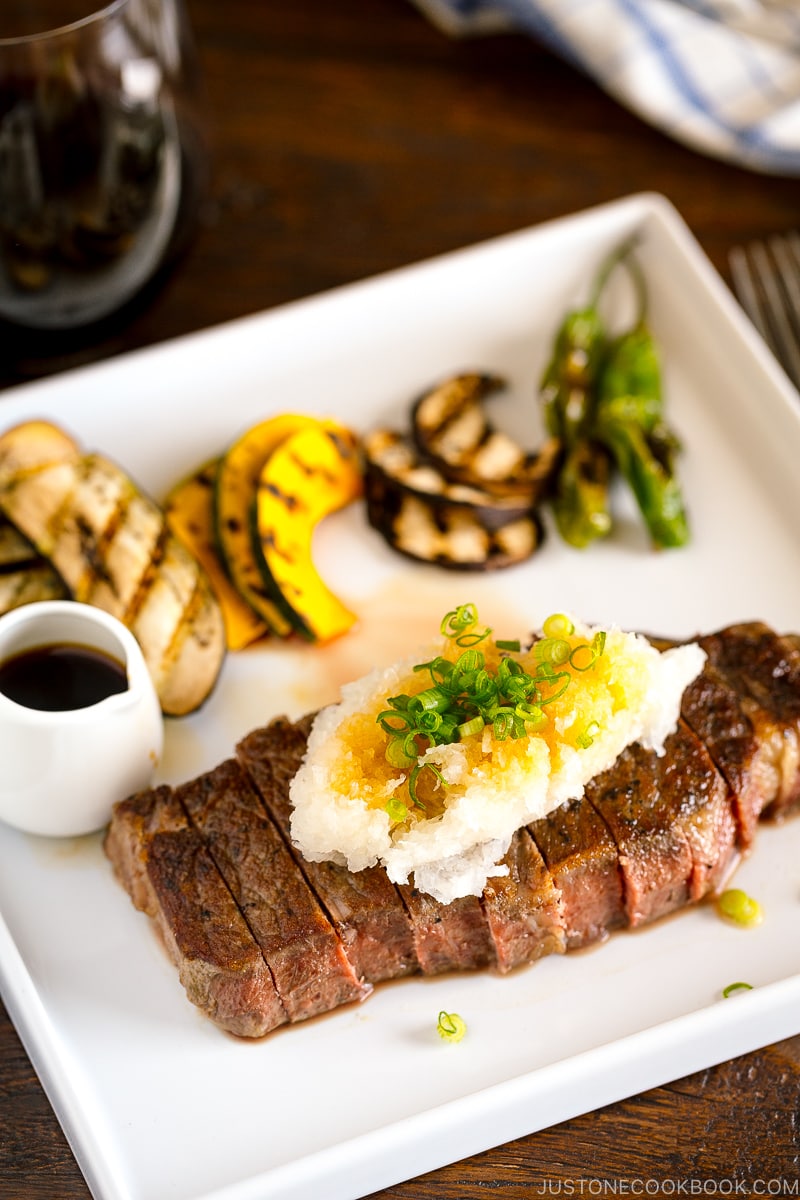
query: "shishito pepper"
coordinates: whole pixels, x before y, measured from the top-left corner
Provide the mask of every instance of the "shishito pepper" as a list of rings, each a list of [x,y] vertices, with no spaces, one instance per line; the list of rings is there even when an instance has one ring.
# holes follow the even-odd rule
[[[557,490],[553,498],[553,512],[560,535],[569,544],[577,548],[583,548],[599,537],[606,536],[612,527],[608,504],[608,486],[610,470],[610,457],[605,447],[581,437],[566,454],[559,473]]]
[[[599,371],[607,349],[608,333],[598,305],[612,271],[629,255],[630,243],[626,243],[612,251],[601,264],[596,274],[588,304],[567,312],[557,331],[551,355],[540,382],[540,394],[547,431],[551,436],[560,438],[567,452],[585,434],[592,417],[593,395]]]
[[[631,487],[654,546],[658,548],[683,546],[689,539],[688,521],[681,488],[676,471],[676,459],[680,443],[664,421],[660,362],[656,344],[644,321],[640,319],[635,326],[612,343],[598,381],[597,399],[593,422],[595,436],[610,452],[618,469]]]
[[[562,459],[552,487],[553,511],[560,534],[570,544],[581,549],[609,532],[608,488],[612,466],[616,466],[633,491],[655,547],[682,546],[689,538],[686,510],[675,467],[680,444],[664,419],[661,366],[657,346],[646,321],[647,296],[643,277],[631,253],[633,243],[629,240],[607,257],[597,273],[588,306],[567,313],[557,333],[552,354],[542,378],[540,394],[546,429],[562,442]],[[608,332],[598,306],[610,275],[617,265],[626,265],[637,291],[638,309],[631,327],[613,338]]]
[[[541,397],[546,428],[549,434],[560,439],[567,450],[582,436],[591,413],[591,392],[596,378],[599,362],[605,349],[606,337],[604,326],[593,301],[588,307],[568,314],[557,333],[553,354],[541,382]]]
[[[561,443],[562,461],[553,484],[553,509],[560,535],[568,543],[580,549],[610,532],[611,522],[608,506],[608,454],[591,437],[597,379],[607,351],[608,335],[599,307],[601,297],[611,273],[628,252],[628,244],[614,250],[602,263],[595,277],[589,303],[567,313],[557,331],[551,356],[540,382],[540,396],[547,433]]]

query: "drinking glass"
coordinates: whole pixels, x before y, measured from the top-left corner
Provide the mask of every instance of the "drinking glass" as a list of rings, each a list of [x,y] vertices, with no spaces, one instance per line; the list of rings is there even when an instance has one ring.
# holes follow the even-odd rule
[[[124,306],[173,258],[187,232],[203,186],[205,159],[198,74],[188,22],[181,0],[115,0],[98,9],[96,0],[0,0],[0,320],[26,329],[63,331],[93,324]]]

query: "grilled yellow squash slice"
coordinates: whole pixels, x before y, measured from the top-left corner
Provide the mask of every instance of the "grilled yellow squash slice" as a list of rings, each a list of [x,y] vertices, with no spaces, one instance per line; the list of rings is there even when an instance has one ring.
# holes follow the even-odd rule
[[[234,587],[255,612],[278,637],[285,637],[293,632],[293,626],[271,589],[266,583],[253,547],[251,511],[261,471],[265,463],[286,438],[304,428],[316,428],[317,420],[313,417],[289,413],[271,417],[247,429],[224,453],[219,461],[214,488],[214,527],[220,556]]]
[[[226,643],[229,650],[240,650],[267,634],[269,628],[266,623],[242,597],[233,585],[220,560],[214,524],[213,491],[219,461],[215,459],[200,466],[193,474],[177,483],[165,497],[163,508],[169,527],[205,568],[221,606],[226,632]]]
[[[258,564],[265,584],[276,605],[300,635],[312,641],[329,641],[350,629],[357,618],[326,585],[315,568],[312,556],[313,533],[320,521],[362,495],[362,479],[359,448],[355,434],[336,422],[320,420],[288,436],[268,457],[260,473],[253,513]]]

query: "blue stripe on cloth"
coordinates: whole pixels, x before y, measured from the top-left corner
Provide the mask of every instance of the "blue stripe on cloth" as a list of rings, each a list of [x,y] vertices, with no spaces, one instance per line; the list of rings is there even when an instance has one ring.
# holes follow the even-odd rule
[[[671,42],[658,27],[647,18],[641,6],[634,0],[618,0],[622,10],[627,12],[632,22],[638,25],[648,41],[657,51],[662,63],[674,85],[691,107],[714,123],[719,130],[735,140],[738,145],[750,153],[754,152],[761,158],[788,166],[793,165],[795,170],[800,171],[800,154],[796,151],[787,151],[773,144],[763,133],[759,125],[752,125],[730,122],[708,101],[707,96],[699,90]],[[675,130],[680,130],[680,121],[676,121]],[[755,61],[750,54],[751,65]]]
[[[769,173],[800,175],[800,121],[793,135],[791,119],[800,113],[800,10],[794,0],[738,5],[729,0],[412,0],[448,33],[465,34],[515,29],[524,30],[557,55],[591,77],[630,109],[678,140],[700,151],[736,164]],[[624,71],[639,51],[648,62],[655,58],[663,74],[648,88],[647,79]],[[697,36],[700,31],[711,48],[695,69]],[[598,19],[611,23],[594,42],[590,35]],[[586,8],[586,21],[582,23],[581,10]],[[617,22],[620,36],[612,36]]]

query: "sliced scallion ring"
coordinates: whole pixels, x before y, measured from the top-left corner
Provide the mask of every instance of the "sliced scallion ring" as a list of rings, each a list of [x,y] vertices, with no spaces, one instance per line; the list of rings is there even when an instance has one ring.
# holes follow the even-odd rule
[[[437,1026],[437,1032],[442,1039],[448,1042],[456,1043],[462,1040],[466,1032],[466,1023],[459,1014],[440,1011],[438,1015]]]
[[[752,990],[753,986],[746,982],[739,981],[727,985],[723,990],[722,994],[724,998],[727,998],[734,993],[741,990]]]

